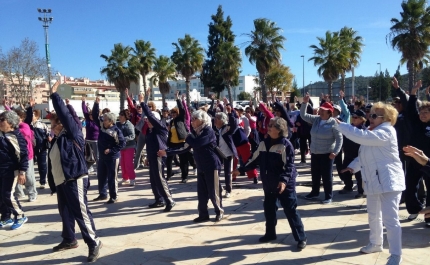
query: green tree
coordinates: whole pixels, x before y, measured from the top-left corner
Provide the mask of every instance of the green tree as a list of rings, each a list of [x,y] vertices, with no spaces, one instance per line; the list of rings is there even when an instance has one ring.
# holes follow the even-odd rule
[[[165,95],[170,93],[170,85],[167,80],[176,80],[176,65],[172,62],[170,58],[166,56],[160,55],[155,61],[153,71],[156,73],[150,78],[154,85],[158,85],[160,92],[162,96],[162,102],[164,107],[165,101]]]
[[[233,102],[231,87],[239,84],[238,77],[239,79],[239,69],[241,66],[241,61],[242,61],[240,52],[239,48],[235,46],[232,42],[224,42],[220,44],[218,51],[215,55],[216,61],[215,68],[218,73],[222,76],[223,84],[227,89],[230,102]]]
[[[390,29],[391,32],[387,35],[387,42],[389,41],[393,49],[397,50],[402,54],[401,63],[406,63],[409,78],[408,83],[408,89],[411,90],[415,82],[417,70],[420,70],[420,65],[422,69],[423,60],[429,52],[430,42],[430,7],[427,7],[427,0],[410,0],[406,1],[403,1],[401,5],[403,11],[400,13],[401,19],[393,18],[391,20],[392,26]]]
[[[290,90],[294,76],[291,72],[289,67],[281,64],[271,67],[266,77],[266,85],[267,89],[270,93],[275,92],[275,90],[278,92],[286,92]]]
[[[298,97],[299,95],[299,91],[297,82],[295,78],[294,78],[291,91],[290,96],[290,102],[294,102],[295,97]]]
[[[251,100],[252,96],[250,93],[243,91],[242,92],[238,94],[238,100]]]
[[[357,31],[355,31],[351,28],[345,27],[340,30],[339,35],[341,43],[341,48],[346,50],[347,57],[346,60],[346,65],[342,68],[341,75],[341,90],[345,91],[345,79],[346,73],[351,71],[355,67],[357,67],[361,58],[362,48],[364,46],[362,37],[357,35]]]
[[[156,59],[155,48],[152,47],[149,41],[140,40],[136,40],[134,44],[136,45],[133,49],[134,56],[132,61],[134,65],[138,70],[143,80],[143,87],[145,95],[147,95],[146,77],[152,69],[153,66]]]
[[[131,82],[137,82],[139,75],[138,68],[137,70],[131,61],[132,59],[131,51],[132,53],[132,48],[128,46],[124,46],[120,43],[114,45],[114,49],[111,50],[111,55],[108,56],[103,54],[100,57],[104,59],[107,65],[101,69],[101,74],[106,75],[108,81],[114,84],[117,89],[120,93],[120,110],[124,110],[125,90],[129,88]]]
[[[270,69],[270,67],[281,62],[281,49],[284,49],[284,42],[286,39],[281,33],[282,29],[276,26],[276,23],[264,18],[254,20],[254,28],[249,34],[244,34],[250,38],[249,44],[245,49],[245,53],[251,64],[255,64],[259,75],[259,79],[263,102],[267,102],[267,92],[265,83],[266,81],[266,76]]]
[[[222,77],[219,71],[215,68],[216,62],[216,55],[218,51],[221,44],[225,42],[234,43],[235,37],[231,29],[232,25],[232,21],[229,15],[225,20],[224,17],[224,13],[221,5],[219,5],[216,14],[211,16],[212,20],[209,25],[208,48],[206,51],[206,59],[203,65],[201,74],[200,78],[205,88],[211,88],[211,90],[219,95],[225,88]],[[205,94],[210,90],[205,89]]]
[[[180,72],[184,76],[186,83],[187,105],[190,106],[190,79],[193,74],[201,69],[204,59],[203,49],[197,40],[190,36],[187,33],[183,39],[179,38],[177,43],[172,43],[175,49],[171,57],[172,61],[176,64],[176,70]]]
[[[319,67],[317,71],[318,75],[323,77],[323,78],[328,85],[328,93],[330,98],[332,98],[333,82],[338,80],[339,76],[346,65],[347,57],[346,49],[342,49],[342,44],[338,32],[331,33],[330,31],[327,31],[325,37],[326,38],[317,37],[319,43],[319,47],[313,44],[309,47],[313,49],[314,55],[307,61],[313,61],[315,66]]]

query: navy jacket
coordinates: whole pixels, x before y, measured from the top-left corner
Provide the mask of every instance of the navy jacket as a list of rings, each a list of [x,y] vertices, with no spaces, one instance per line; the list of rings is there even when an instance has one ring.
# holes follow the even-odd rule
[[[408,121],[407,114],[409,96],[407,95],[403,89],[399,88],[400,89],[396,89],[396,93],[400,98],[403,109],[403,111],[398,114],[397,120],[395,125],[394,126],[395,129],[397,134],[397,138],[399,154],[401,159],[404,160],[404,153],[402,149],[402,148],[410,143],[410,132],[411,134],[410,122]]]
[[[36,143],[35,148],[43,151],[47,149],[48,147],[48,141],[49,131],[46,125],[40,120],[33,122],[33,108],[30,106],[31,107],[27,108],[27,113],[26,118],[24,122],[28,124],[34,133],[35,145]]]
[[[233,112],[229,114],[228,115],[229,120],[228,124],[221,127],[221,131],[227,130],[220,136],[224,139],[224,140],[229,148],[232,152],[235,158],[236,156],[237,158],[237,151],[234,144],[232,136],[238,127],[237,121],[234,116]],[[220,134],[218,129],[214,129],[214,131],[216,138],[216,143],[218,147],[219,145],[219,140]]]
[[[238,147],[243,145],[249,142],[248,138],[245,133],[242,127],[238,126],[238,120],[239,118],[236,111],[233,108],[232,112],[236,129],[234,131],[232,135],[232,139],[235,147]],[[230,128],[231,130],[232,128],[232,127],[229,122]]]
[[[267,192],[280,192],[276,189],[280,181],[286,183],[286,190],[291,191],[289,192],[295,191],[295,184],[297,173],[294,163],[294,148],[288,139],[281,137],[277,139],[273,139],[267,136],[260,144],[258,148],[254,153],[252,157],[244,167],[238,169],[242,174],[250,170],[256,169],[259,164],[260,168],[260,174],[263,185],[263,189]]]
[[[6,177],[10,174],[6,174],[17,170],[22,171],[26,171],[28,168],[28,156],[27,143],[26,141],[18,129],[7,133],[0,132],[0,177]]]
[[[152,112],[148,107],[146,103],[142,102],[141,105],[143,113],[154,128],[148,128],[146,135],[146,149],[148,157],[156,156],[156,155],[159,150],[163,150],[167,149],[167,137],[168,131],[166,127],[163,122],[157,119]]]
[[[343,137],[343,147],[344,157],[346,158],[355,159],[357,156],[358,158],[358,153],[361,145],[351,140],[344,136]],[[363,130],[367,128],[363,125],[357,126],[356,128]]]
[[[418,111],[417,106],[416,108],[417,96],[411,95],[408,102],[407,118],[410,123],[411,129],[410,145],[411,145],[423,151],[426,156],[430,156],[430,122],[426,123],[421,122]]]
[[[120,153],[121,149],[125,147],[126,142],[120,129],[115,125],[109,128],[105,129],[101,121],[100,123],[96,123],[99,128],[98,144],[99,158],[102,159],[116,159],[120,157]],[[98,117],[99,109],[99,104],[95,103],[93,109],[93,118]],[[110,150],[108,154],[103,153],[106,149]]]
[[[55,111],[64,128],[64,133],[62,133],[57,137],[52,140],[51,145],[57,144],[60,151],[62,169],[66,180],[74,179],[79,177],[88,173],[87,165],[84,154],[85,146],[85,140],[82,132],[74,118],[71,114],[58,93],[54,93],[50,96]],[[48,181],[52,175],[48,174]]]

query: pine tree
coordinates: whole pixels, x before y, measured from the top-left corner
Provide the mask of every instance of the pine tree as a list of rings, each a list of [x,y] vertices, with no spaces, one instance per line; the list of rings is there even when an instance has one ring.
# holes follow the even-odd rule
[[[221,5],[219,5],[216,14],[211,16],[212,21],[209,25],[208,45],[208,49],[206,51],[206,59],[204,63],[200,78],[204,85],[205,89],[206,96],[209,89],[218,94],[225,89],[222,76],[219,71],[215,68],[216,60],[215,56],[218,51],[220,44],[224,42],[230,42],[234,45],[235,36],[231,30],[232,25],[232,21],[229,15],[225,20],[224,17],[224,13]]]

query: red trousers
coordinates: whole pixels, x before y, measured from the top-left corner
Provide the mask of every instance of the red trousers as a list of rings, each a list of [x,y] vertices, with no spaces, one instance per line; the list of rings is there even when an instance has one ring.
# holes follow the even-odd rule
[[[126,148],[128,149],[121,150],[120,153],[121,154],[120,161],[122,176],[123,180],[135,180],[136,176],[134,169],[133,161],[135,149],[133,148]]]
[[[251,146],[249,142],[247,143],[242,145],[236,148],[238,155],[242,160],[245,164],[246,164],[251,157]],[[245,172],[247,173],[248,179],[252,179],[258,176],[256,175],[258,174],[256,169]],[[234,165],[233,163],[234,170],[237,169],[238,159],[236,158],[234,158]]]

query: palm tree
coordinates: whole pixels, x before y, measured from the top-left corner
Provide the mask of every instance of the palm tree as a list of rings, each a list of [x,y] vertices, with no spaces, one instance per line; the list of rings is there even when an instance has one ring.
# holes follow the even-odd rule
[[[167,80],[176,80],[176,65],[172,62],[170,58],[166,56],[160,55],[155,61],[154,65],[153,70],[156,73],[151,77],[151,81],[152,81],[154,85],[158,85],[160,92],[162,95],[162,101],[164,107],[165,101],[165,94],[168,94],[170,91],[170,85]]]
[[[319,66],[317,71],[318,75],[323,77],[325,81],[328,85],[328,93],[330,98],[332,98],[332,85],[334,81],[338,80],[339,76],[347,63],[347,54],[343,48],[342,50],[342,44],[338,33],[336,32],[332,33],[327,30],[325,38],[317,37],[319,43],[319,47],[315,45],[310,46],[313,50],[314,56],[307,61],[313,61],[315,66]]]
[[[416,72],[421,69],[418,67],[428,52],[430,44],[430,7],[427,7],[427,0],[409,0],[407,1],[403,1],[401,5],[403,12],[400,13],[402,19],[393,18],[391,19],[392,27],[390,28],[391,32],[387,36],[387,41],[389,41],[393,49],[398,50],[402,55],[401,62],[406,62],[409,79],[409,92],[415,83]]]
[[[244,34],[250,38],[249,44],[245,49],[245,53],[251,64],[255,64],[258,72],[263,101],[267,103],[267,92],[265,84],[266,76],[272,65],[281,63],[281,55],[280,50],[284,48],[283,44],[286,39],[281,33],[282,29],[276,26],[276,23],[266,19],[262,18],[254,20],[254,29],[248,34]]]
[[[151,47],[151,43],[149,41],[145,42],[144,40],[136,40],[134,44],[136,45],[133,49],[134,56],[133,57],[133,63],[138,70],[143,80],[143,87],[145,95],[147,95],[146,77],[150,71],[151,71],[155,61],[156,57],[155,52],[155,48]]]
[[[238,86],[239,70],[242,61],[241,54],[239,48],[235,46],[232,42],[222,42],[219,46],[217,53],[215,55],[215,69],[219,72],[221,76],[223,81],[223,85],[227,87],[229,101],[233,104],[233,99],[231,91],[232,86]]]
[[[198,41],[189,35],[187,33],[183,39],[179,38],[177,43],[172,43],[175,49],[171,57],[172,61],[176,64],[176,70],[182,74],[185,78],[186,82],[186,87],[187,105],[190,106],[190,79],[192,75],[196,72],[201,70],[204,59],[204,49],[200,45]]]
[[[108,81],[114,84],[117,89],[120,93],[120,109],[123,110],[124,108],[125,93],[125,89],[129,88],[131,82],[137,82],[139,75],[137,70],[131,62],[132,55],[131,54],[132,48],[128,46],[124,46],[120,43],[114,45],[114,49],[111,50],[111,55],[109,56],[102,54],[100,57],[106,61],[107,65],[101,69],[101,74],[106,75]]]
[[[355,31],[351,28],[345,27],[340,30],[339,35],[341,43],[342,49],[346,49],[347,57],[347,63],[341,72],[341,90],[345,91],[345,79],[346,73],[351,71],[355,67],[357,67],[361,59],[362,47],[364,46],[362,37],[357,35],[357,31]]]

